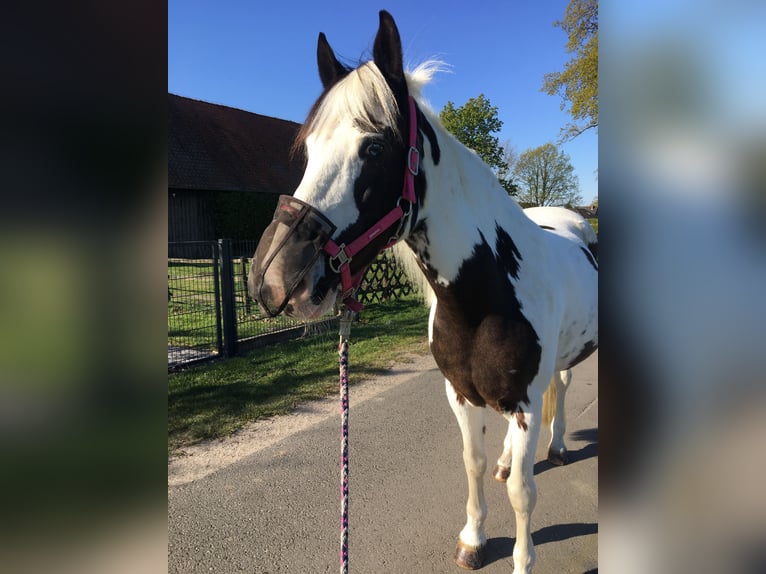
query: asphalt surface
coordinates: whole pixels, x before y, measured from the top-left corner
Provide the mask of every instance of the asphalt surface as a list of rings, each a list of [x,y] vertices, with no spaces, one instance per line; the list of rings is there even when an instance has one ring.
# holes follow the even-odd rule
[[[462,573],[452,561],[457,536],[465,521],[466,484],[459,431],[445,395],[443,379],[431,360],[424,369],[409,373],[400,384],[362,403],[354,403],[354,386],[350,391],[350,498],[349,571],[355,574],[380,573]],[[168,489],[168,572],[322,573],[339,571],[339,415],[327,419],[201,479]],[[534,573],[597,573],[598,503],[598,376],[597,353],[575,368],[572,386],[567,395],[569,465],[555,468],[544,460],[549,432],[543,429],[537,451],[535,475],[539,498],[532,519],[534,544],[538,555]],[[487,412],[488,471],[484,481],[489,513],[486,524],[488,540],[487,561],[480,573],[511,572],[516,522],[504,486],[489,476],[500,451],[508,423],[494,412]]]

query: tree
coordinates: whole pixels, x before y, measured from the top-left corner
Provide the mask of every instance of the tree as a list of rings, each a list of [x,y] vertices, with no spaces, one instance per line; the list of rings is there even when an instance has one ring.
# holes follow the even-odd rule
[[[550,95],[558,95],[562,98],[561,109],[565,109],[567,103],[571,104],[569,112],[574,121],[561,129],[561,141],[571,140],[587,130],[598,126],[598,5],[597,0],[570,0],[565,12],[563,21],[556,21],[554,25],[562,28],[568,35],[567,52],[574,55],[565,65],[564,71],[545,74],[542,90]]]
[[[500,182],[510,196],[517,196],[520,190],[518,186],[513,181],[513,170],[518,159],[518,153],[508,140],[502,145],[502,158],[505,166],[497,170],[497,175]]]
[[[503,150],[500,146],[498,138],[493,134],[501,129],[503,123],[498,117],[498,108],[491,105],[490,101],[481,93],[477,98],[471,98],[463,106],[456,108],[452,101],[448,101],[440,113],[440,119],[444,127],[449,131],[462,143],[474,151],[497,173],[509,169],[503,158]]]
[[[514,178],[520,187],[519,201],[536,206],[546,206],[555,205],[572,207],[582,202],[582,197],[579,193],[579,181],[570,162],[570,156],[551,143],[547,143],[542,146],[527,150],[520,155],[513,172]]]

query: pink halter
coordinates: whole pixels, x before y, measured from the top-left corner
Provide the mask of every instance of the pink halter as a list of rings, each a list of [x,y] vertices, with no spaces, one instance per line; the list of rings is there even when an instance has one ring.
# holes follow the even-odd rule
[[[360,311],[363,307],[354,297],[354,293],[360,284],[368,267],[361,269],[357,274],[352,276],[350,266],[351,259],[377,237],[381,233],[398,221],[400,226],[383,249],[391,248],[398,240],[406,219],[411,216],[413,205],[416,201],[414,179],[419,171],[419,153],[416,146],[417,142],[417,119],[415,102],[412,96],[408,96],[409,112],[409,147],[402,194],[393,209],[369,229],[347,245],[343,244],[338,245],[331,239],[325,244],[324,249],[330,256],[329,265],[332,271],[340,274],[341,278],[342,295],[344,304],[353,311]],[[400,206],[402,199],[409,204],[406,213]]]

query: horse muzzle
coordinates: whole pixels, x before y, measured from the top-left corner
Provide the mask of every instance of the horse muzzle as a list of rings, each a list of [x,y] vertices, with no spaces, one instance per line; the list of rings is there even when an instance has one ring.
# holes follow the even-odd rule
[[[335,225],[320,212],[311,206],[290,196],[281,195],[272,221],[266,229],[256,249],[248,280],[248,288],[251,296],[269,316],[276,316],[286,309],[290,315],[297,299],[302,303],[298,306],[317,306],[330,290],[316,276],[317,259],[324,254],[324,248],[336,229]],[[306,315],[305,311],[296,314]]]

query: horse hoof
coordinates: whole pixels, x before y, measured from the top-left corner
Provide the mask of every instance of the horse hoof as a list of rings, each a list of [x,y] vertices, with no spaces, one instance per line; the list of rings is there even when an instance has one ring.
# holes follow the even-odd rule
[[[500,482],[506,482],[510,474],[510,468],[502,466],[498,464],[495,468],[493,472],[492,477],[496,480]]]
[[[566,449],[562,447],[561,451],[549,450],[547,460],[554,465],[558,466],[562,466],[568,463],[568,454]]]
[[[454,557],[455,563],[461,568],[468,570],[475,570],[482,567],[484,560],[484,551],[487,545],[476,548],[472,548],[464,544],[459,540],[457,546]]]

